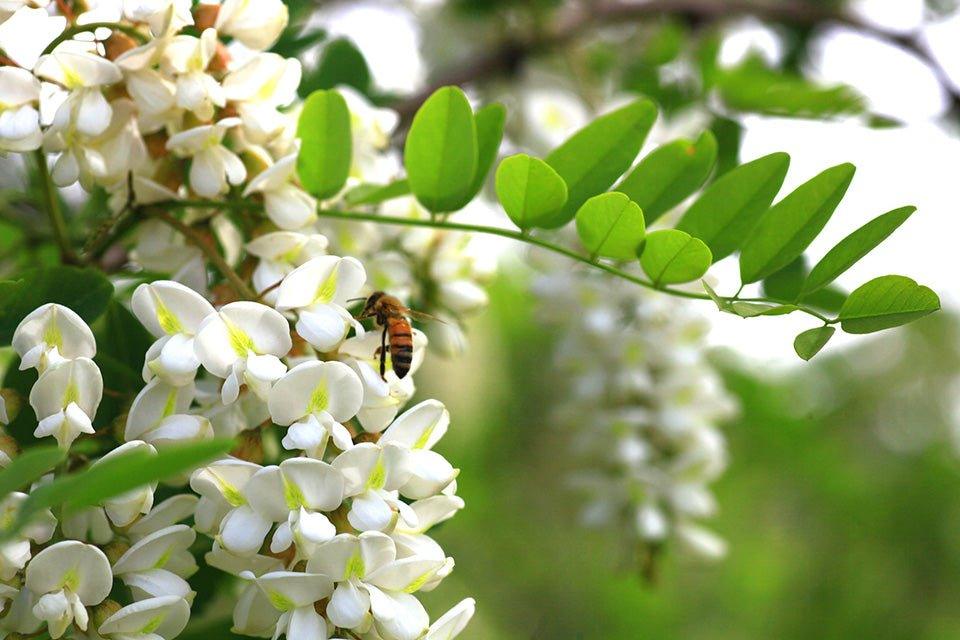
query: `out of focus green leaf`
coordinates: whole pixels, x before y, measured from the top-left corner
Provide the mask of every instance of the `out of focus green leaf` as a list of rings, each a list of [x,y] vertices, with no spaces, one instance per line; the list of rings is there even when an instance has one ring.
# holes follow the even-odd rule
[[[59,303],[78,313],[87,323],[91,323],[103,313],[113,293],[113,286],[103,273],[97,270],[63,266],[55,266],[28,271],[18,280],[0,281],[0,344],[9,344],[16,328],[25,316],[44,304]]]
[[[336,90],[319,90],[310,95],[304,104],[298,127],[298,134],[302,142],[298,160],[298,170],[301,182],[306,190],[319,199],[325,199],[337,194],[344,186],[348,177],[352,161],[352,142],[350,113],[345,100]]]
[[[638,165],[616,188],[640,206],[643,211],[647,224],[651,224],[700,188],[708,177],[715,163],[717,152],[717,143],[712,133],[708,131],[703,133],[697,141],[679,140],[663,145],[645,157]]]
[[[868,282],[852,292],[840,312],[839,317],[843,331],[853,334],[866,334],[906,324],[936,311],[940,309],[940,300],[935,292],[907,277],[896,275],[889,275],[877,278]]]
[[[844,164],[828,169],[799,187],[764,214],[741,250],[740,266],[742,283],[755,282],[785,267],[802,254],[823,228],[844,196],[855,173],[855,167],[850,164]]]
[[[774,153],[741,165],[714,182],[691,206],[676,227],[698,238],[710,247],[715,260],[720,260],[739,248],[778,193],[786,175],[790,160],[786,153]]]
[[[409,182],[405,179],[401,179],[385,185],[375,184],[361,184],[345,193],[344,200],[348,205],[363,205],[378,204],[385,201],[405,196],[410,193]]]
[[[632,164],[656,119],[657,109],[650,100],[638,100],[613,112],[602,116],[579,131],[548,155],[546,160],[566,182],[569,196],[566,206],[544,226],[548,228],[561,227],[572,219],[582,204],[591,197],[608,189]]]
[[[839,114],[860,113],[864,108],[863,99],[851,89],[845,86],[821,87],[802,77],[770,69],[758,58],[750,58],[738,67],[720,72],[718,78],[719,93],[726,105],[735,110],[785,116],[821,117]]]
[[[337,38],[326,44],[321,55],[317,68],[304,76],[300,89],[302,95],[308,95],[314,91],[324,89],[332,89],[341,85],[351,86],[362,94],[369,95],[372,83],[372,75],[363,54],[351,40],[344,38]]]
[[[592,256],[608,258],[621,261],[631,261],[636,259],[645,239],[645,226],[644,215],[639,206],[624,194],[615,192],[598,195],[588,200],[579,210],[576,215],[576,228],[582,244]]]
[[[0,472],[0,499],[12,492],[26,488],[50,471],[61,461],[65,458],[66,452],[55,445],[35,447],[25,451],[13,457],[11,463]]]
[[[667,229],[653,232],[647,235],[640,261],[644,271],[657,286],[690,282],[701,278],[708,270],[713,259],[710,250],[705,243],[680,230]]]
[[[478,164],[477,132],[473,111],[464,93],[458,87],[443,87],[432,94],[415,115],[405,144],[404,159],[411,190],[421,204],[432,212],[451,212],[463,207],[470,198],[470,192]]]
[[[500,202],[510,219],[521,229],[528,229],[538,226],[542,221],[547,220],[563,207],[567,199],[567,185],[551,166],[539,159],[523,154],[518,154],[505,159],[500,165],[496,173],[496,191]]]
[[[881,243],[898,228],[916,211],[916,207],[908,206],[891,211],[872,220],[849,235],[828,252],[812,270],[803,285],[801,295],[805,295],[817,291],[833,281]]]

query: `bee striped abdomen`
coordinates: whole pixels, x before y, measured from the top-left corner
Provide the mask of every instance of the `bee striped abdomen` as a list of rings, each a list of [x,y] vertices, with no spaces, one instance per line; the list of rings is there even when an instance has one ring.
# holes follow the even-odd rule
[[[402,379],[409,373],[413,355],[413,340],[412,331],[409,321],[403,317],[395,317],[387,319],[387,326],[392,367],[397,376]]]

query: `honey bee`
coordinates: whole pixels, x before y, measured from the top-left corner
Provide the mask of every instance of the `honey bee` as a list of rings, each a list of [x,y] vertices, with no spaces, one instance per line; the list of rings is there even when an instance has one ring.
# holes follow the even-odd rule
[[[357,318],[361,319],[374,318],[378,326],[383,327],[380,352],[380,375],[385,380],[387,347],[389,341],[389,351],[393,370],[400,379],[404,378],[410,371],[413,355],[413,338],[411,325],[408,318],[412,317],[420,319],[435,319],[428,315],[410,310],[397,298],[378,290],[367,299],[363,309]]]

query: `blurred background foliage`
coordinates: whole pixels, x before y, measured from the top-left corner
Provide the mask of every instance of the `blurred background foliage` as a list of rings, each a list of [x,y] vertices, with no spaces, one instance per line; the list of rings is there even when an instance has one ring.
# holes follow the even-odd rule
[[[850,352],[783,373],[766,372],[727,353],[716,354],[726,382],[740,404],[740,416],[726,427],[732,464],[716,486],[721,513],[710,526],[730,543],[730,556],[714,565],[697,564],[667,552],[654,584],[646,585],[638,578],[637,558],[623,557],[622,544],[605,532],[584,530],[577,519],[579,499],[564,482],[572,463],[567,436],[549,423],[557,386],[544,359],[551,350],[551,337],[528,312],[528,289],[521,275],[505,275],[495,287],[490,312],[473,327],[474,348],[461,362],[431,362],[422,376],[422,393],[447,398],[455,422],[443,446],[463,470],[460,492],[468,505],[457,523],[438,532],[438,540],[458,559],[457,571],[428,604],[447,605],[470,593],[480,602],[470,638],[681,638],[688,639],[805,638],[952,638],[960,636],[960,468],[953,445],[954,407],[960,360],[957,318],[943,314]],[[469,389],[456,391],[449,381],[469,371]]]

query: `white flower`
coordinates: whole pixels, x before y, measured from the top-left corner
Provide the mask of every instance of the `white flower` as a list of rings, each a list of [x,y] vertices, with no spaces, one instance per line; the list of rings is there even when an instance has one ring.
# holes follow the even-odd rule
[[[81,433],[94,434],[92,422],[102,397],[103,383],[100,371],[94,362],[87,358],[78,358],[46,370],[31,390],[29,401],[40,423],[34,433],[35,437],[54,436],[61,448],[67,449]]]
[[[190,617],[190,607],[187,601],[177,596],[161,596],[133,603],[124,607],[106,619],[97,630],[100,635],[110,639],[121,640],[173,640],[185,629]]]
[[[263,193],[265,213],[279,228],[287,230],[298,230],[317,221],[317,200],[293,184],[296,174],[298,153],[294,153],[278,160],[275,164],[259,174],[250,181],[244,192],[244,197],[248,197],[255,193]]]
[[[398,378],[387,355],[385,377],[380,376],[380,367],[382,340],[381,331],[369,332],[360,337],[348,339],[341,346],[338,352],[338,357],[353,368],[358,374],[364,386],[364,399],[362,408],[358,413],[358,418],[366,431],[378,433],[383,430],[396,416],[400,407],[408,401],[415,393],[413,376],[422,364],[427,344],[427,337],[420,330],[413,329],[413,357],[409,374],[403,379]]]
[[[271,552],[280,553],[296,543],[298,553],[304,553],[306,547],[324,542],[332,538],[336,532],[334,527],[323,513],[335,510],[342,503],[344,480],[338,471],[325,462],[307,458],[294,458],[283,461],[279,466],[263,467],[243,487],[243,495],[250,506],[236,509],[224,519],[221,528],[221,538],[225,547],[238,553],[251,553],[259,549],[273,523],[280,524],[271,541]]]
[[[409,463],[409,453],[404,447],[394,444],[382,445],[368,442],[359,444],[342,453],[330,464],[344,475],[344,497],[352,498],[348,519],[351,525],[359,531],[386,531],[395,525],[398,516],[406,526],[414,527],[418,524],[416,514],[408,505],[400,500],[397,490],[409,481],[411,474]]]
[[[124,434],[126,441],[141,440],[155,444],[163,444],[201,439],[213,436],[209,420],[201,416],[187,415],[195,394],[193,385],[173,386],[157,378],[147,384],[138,394],[131,405],[127,417]]]
[[[202,497],[196,507],[195,521],[197,530],[204,533],[212,534],[220,528],[223,519],[231,510],[248,504],[243,491],[250,478],[263,467],[259,465],[233,458],[227,458],[211,464],[194,472],[190,479],[190,487]]]
[[[354,258],[342,258],[335,256],[325,256],[316,258],[297,268],[287,276],[279,287],[276,307],[282,310],[299,309],[299,316],[296,326],[297,333],[322,353],[335,350],[345,338],[351,325],[362,333],[362,328],[345,308],[347,301],[356,296],[364,285],[366,275],[362,264]]]
[[[302,70],[300,62],[295,59],[286,59],[276,54],[266,53],[255,55],[246,63],[226,76],[223,82],[224,95],[228,101],[234,103],[243,122],[244,130],[250,141],[260,144],[267,142],[281,133],[286,125],[286,118],[277,110],[294,102],[297,98],[297,91],[301,80]]]
[[[104,132],[110,124],[112,116],[112,107],[102,93],[102,87],[120,82],[123,78],[120,69],[112,62],[104,58],[77,50],[58,50],[41,57],[36,66],[35,72],[39,77],[58,83],[70,92],[68,98],[58,109],[56,120],[62,122],[69,120],[80,134],[88,136],[97,136]]]
[[[363,391],[359,378],[349,367],[339,362],[306,362],[295,367],[276,383],[270,393],[268,404],[273,422],[289,428],[283,440],[283,446],[288,449],[299,449],[316,458],[321,458],[331,435],[338,449],[345,450],[352,446],[352,437],[342,423],[353,417],[361,407]]]
[[[321,574],[281,571],[276,571],[255,578],[252,573],[244,574],[247,578],[253,580],[273,607],[281,614],[277,620],[273,638],[285,635],[288,640],[299,640],[304,637],[313,640],[328,640],[327,622],[315,609],[315,603],[329,596],[333,588],[331,578]]]
[[[114,564],[112,569],[113,573],[132,589],[135,598],[139,600],[163,596],[172,596],[192,600],[193,593],[185,579],[195,573],[198,568],[189,548],[194,542],[196,535],[193,529],[186,525],[176,524],[147,535],[131,546]]]
[[[10,151],[19,152],[31,151],[39,148],[42,142],[42,134],[40,128],[39,113],[35,105],[40,99],[40,82],[26,70],[12,67],[0,67],[0,152]]]
[[[191,156],[190,185],[194,192],[203,197],[214,198],[227,192],[230,185],[240,185],[246,178],[246,169],[239,157],[222,144],[224,137],[229,129],[242,123],[239,118],[225,118],[214,124],[195,127],[172,136],[167,142],[167,149],[184,158]]]
[[[253,240],[246,245],[247,252],[260,259],[252,277],[252,282],[257,292],[263,295],[264,302],[275,304],[277,293],[276,288],[291,271],[313,258],[325,255],[329,243],[326,237],[320,234],[311,234],[286,231],[280,231],[265,234]]]
[[[396,158],[387,153],[392,135],[399,122],[399,116],[395,110],[375,107],[361,94],[350,86],[338,86],[337,90],[345,100],[351,115],[351,129],[354,154],[350,174],[352,178],[362,182],[375,183],[383,183],[394,178],[398,170]]]
[[[287,6],[280,0],[225,0],[221,6],[215,27],[218,31],[234,37],[249,48],[262,51],[268,49],[274,44],[288,24],[289,14]]]
[[[292,344],[287,321],[280,313],[262,304],[251,302],[237,302],[226,305],[218,312],[209,316],[200,326],[195,341],[197,355],[201,363],[210,373],[226,380],[221,393],[224,404],[232,403],[237,399],[241,385],[246,384],[261,398],[266,398],[271,385],[286,372],[286,365],[279,359],[290,351]]]
[[[165,124],[177,120],[177,116],[182,114],[177,104],[177,86],[174,81],[155,68],[168,41],[164,39],[157,39],[123,53],[115,61],[124,74],[126,89],[137,105],[140,117],[140,126],[144,133],[152,133],[162,128]]]
[[[159,340],[150,348],[144,367],[144,378],[147,382],[155,375],[168,383],[181,386],[192,381],[200,364],[194,352],[194,338],[203,319],[216,312],[207,300],[188,287],[172,281],[159,281],[149,284],[142,284],[134,292],[131,303],[132,310],[143,325]]]
[[[0,23],[0,47],[10,59],[25,69],[33,69],[44,50],[66,29],[67,21],[63,16],[52,16],[44,9],[23,7],[15,10],[13,16]]]
[[[22,320],[14,332],[12,344],[21,359],[20,369],[35,368],[42,372],[51,366],[76,358],[93,358],[96,353],[95,339],[90,329],[80,316],[67,307],[52,302],[39,307]]]
[[[144,22],[148,23],[154,36],[160,36],[169,32],[176,32],[187,26],[195,24],[191,13],[191,0],[123,0],[123,11],[126,18],[133,22]]]
[[[61,637],[69,626],[75,622],[78,628],[85,631],[88,623],[88,614],[85,607],[99,604],[109,595],[112,585],[112,575],[109,562],[103,552],[93,546],[76,541],[64,541],[42,550],[30,563],[26,570],[25,585],[38,599],[33,608],[33,615],[47,623],[50,636],[55,639]]]
[[[453,640],[463,631],[475,613],[475,601],[471,598],[467,598],[458,603],[432,624],[424,640]]]
[[[162,66],[168,74],[176,75],[176,99],[178,107],[191,111],[201,120],[210,120],[215,112],[215,107],[222,107],[226,103],[222,87],[206,70],[216,52],[217,46],[217,32],[213,29],[206,29],[199,38],[188,35],[179,35],[172,38],[163,51]]]
[[[409,450],[409,466],[412,474],[409,479],[400,489],[401,494],[410,499],[422,499],[436,495],[453,482],[458,473],[444,457],[430,450],[447,430],[449,423],[449,414],[442,403],[435,400],[427,400],[406,411],[383,434],[380,444],[395,443],[405,447]]]
[[[57,522],[50,510],[46,509],[30,522],[19,534],[0,544],[0,580],[8,581],[13,579],[26,565],[31,557],[31,541],[37,544],[44,544],[50,540],[56,530]],[[0,501],[0,518],[6,527],[15,521],[23,504],[27,499],[29,495],[19,492],[12,492]]]
[[[133,523],[140,515],[148,513],[153,505],[153,500],[156,483],[151,484],[105,500],[102,505],[106,515],[116,527],[126,527]],[[134,451],[145,451],[155,455],[157,450],[151,445],[141,441],[133,441],[124,444],[109,452],[94,463],[91,468],[110,460]]]
[[[142,517],[127,529],[127,534],[131,540],[136,541],[160,530],[178,523],[194,515],[199,500],[197,496],[190,494],[178,494],[154,506],[151,511]]]

